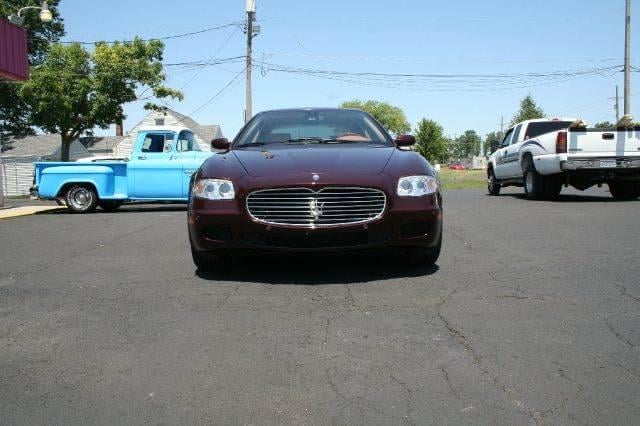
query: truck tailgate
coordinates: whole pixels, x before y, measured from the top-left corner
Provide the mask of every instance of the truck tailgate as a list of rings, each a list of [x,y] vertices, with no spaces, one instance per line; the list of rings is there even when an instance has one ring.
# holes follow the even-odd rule
[[[615,130],[588,129],[584,130],[571,130],[568,134],[568,153],[577,155],[584,154],[588,154],[588,156],[609,156],[613,157],[632,156],[640,156],[640,130]]]

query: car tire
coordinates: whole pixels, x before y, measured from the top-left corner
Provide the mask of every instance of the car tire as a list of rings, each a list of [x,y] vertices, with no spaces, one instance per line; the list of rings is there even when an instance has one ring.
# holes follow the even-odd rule
[[[501,185],[495,176],[494,170],[491,168],[488,172],[488,192],[490,195],[497,196],[499,195],[501,189]]]
[[[637,199],[640,195],[640,182],[613,181],[608,183],[609,188],[610,192],[614,199],[619,200],[632,200]]]
[[[530,200],[540,200],[544,199],[546,194],[545,185],[545,176],[541,175],[536,171],[535,167],[530,160],[527,164],[523,177],[524,185],[525,197]]]
[[[98,201],[98,196],[94,187],[90,185],[75,185],[70,187],[65,196],[65,200],[69,210],[73,213],[89,213],[95,211]]]
[[[103,210],[108,212],[112,212],[118,209],[123,203],[122,201],[112,200],[105,200],[98,202],[98,206]]]
[[[199,252],[193,249],[193,247],[191,248],[192,258],[194,263],[198,270],[206,272],[224,271],[230,269],[231,265],[231,258],[227,256],[221,255],[216,255]]]
[[[415,266],[433,266],[437,261],[439,257],[441,252],[442,242],[442,233],[438,240],[436,247],[430,248],[418,248],[412,249],[409,256],[411,264]]]

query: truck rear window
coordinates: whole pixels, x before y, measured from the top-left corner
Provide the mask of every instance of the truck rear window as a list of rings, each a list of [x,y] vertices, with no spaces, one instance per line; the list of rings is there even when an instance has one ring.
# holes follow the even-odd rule
[[[568,128],[568,126],[573,122],[567,121],[550,121],[546,122],[537,122],[529,123],[526,132],[525,139],[529,139],[537,137],[544,134]]]

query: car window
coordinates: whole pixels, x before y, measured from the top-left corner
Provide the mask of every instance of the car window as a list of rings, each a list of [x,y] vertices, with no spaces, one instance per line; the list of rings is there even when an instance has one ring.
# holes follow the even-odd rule
[[[192,132],[186,131],[181,131],[178,137],[178,141],[176,147],[176,151],[179,152],[196,151],[200,151],[200,148],[195,139],[195,137]]]
[[[523,125],[521,124],[514,129],[513,136],[510,142],[510,144],[516,144],[518,141],[520,133],[521,130]]]
[[[505,135],[505,136],[500,146],[503,147],[508,146],[510,143],[511,139],[513,135],[513,130],[515,129],[509,129]]]
[[[159,153],[166,152],[168,146],[168,150],[171,150],[171,146],[173,142],[174,134],[172,133],[147,133],[144,140],[141,148],[141,152],[150,153]]]

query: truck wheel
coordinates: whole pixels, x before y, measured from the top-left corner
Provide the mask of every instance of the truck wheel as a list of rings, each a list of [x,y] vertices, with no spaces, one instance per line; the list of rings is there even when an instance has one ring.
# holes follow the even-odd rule
[[[532,162],[528,162],[526,169],[523,176],[524,184],[524,189],[526,198],[530,200],[540,200],[544,198],[545,194],[545,177],[541,175],[536,171],[534,166]]]
[[[68,191],[65,197],[65,199],[69,209],[74,213],[88,213],[94,211],[97,205],[98,199],[97,193],[93,187],[89,185],[73,185]]]
[[[493,169],[491,168],[488,172],[488,192],[490,195],[497,196],[499,195],[501,187],[501,185],[495,176]]]
[[[640,196],[640,182],[635,182],[613,181],[608,183],[611,195],[617,200],[634,200]]]
[[[123,203],[122,201],[112,200],[104,200],[98,202],[98,206],[102,208],[104,211],[111,212],[117,210]]]
[[[562,189],[562,176],[553,175],[543,177],[544,182],[545,190],[544,198],[548,200],[553,200],[557,198],[560,193]]]

